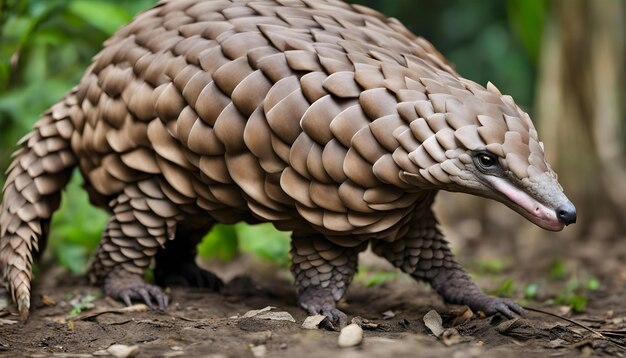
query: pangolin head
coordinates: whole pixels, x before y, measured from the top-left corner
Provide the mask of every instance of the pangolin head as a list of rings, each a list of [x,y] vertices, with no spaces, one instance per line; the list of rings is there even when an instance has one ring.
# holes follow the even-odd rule
[[[416,111],[421,117],[410,123],[411,132],[420,145],[409,153],[409,158],[416,166],[414,170],[401,172],[401,177],[408,182],[424,188],[429,187],[472,194],[494,199],[505,204],[538,226],[551,231],[559,231],[576,221],[576,209],[565,195],[555,173],[545,159],[543,143],[539,141],[537,132],[528,114],[519,108],[510,96],[501,94],[490,82],[485,88],[473,82],[458,78],[464,89],[457,89],[423,80],[429,101],[419,101],[415,103]],[[429,107],[422,102],[429,102],[433,105]]]

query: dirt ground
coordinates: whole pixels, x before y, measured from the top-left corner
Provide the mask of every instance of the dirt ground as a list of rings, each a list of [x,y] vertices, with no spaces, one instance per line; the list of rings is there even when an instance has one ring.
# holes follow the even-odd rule
[[[104,351],[113,344],[138,345],[138,357],[331,357],[335,356],[348,357],[414,356],[427,357],[531,357],[626,356],[626,315],[625,292],[596,291],[590,299],[590,305],[584,314],[565,315],[615,340],[610,342],[568,322],[540,313],[528,312],[524,318],[507,320],[500,316],[464,319],[465,307],[444,305],[439,298],[424,285],[416,284],[403,276],[374,287],[367,287],[357,281],[340,307],[351,317],[362,317],[375,325],[365,330],[363,344],[354,348],[338,348],[338,332],[326,329],[308,330],[300,327],[307,315],[297,307],[292,287],[285,272],[244,258],[227,266],[224,275],[252,265],[261,266],[253,276],[234,276],[221,294],[200,290],[177,288],[170,291],[172,303],[165,312],[147,311],[138,306],[137,312],[121,312],[122,305],[107,298],[93,300],[94,308],[88,309],[71,318],[67,318],[72,298],[100,294],[98,289],[85,285],[81,279],[70,278],[61,270],[51,270],[36,288],[32,313],[27,323],[13,323],[17,318],[11,305],[3,310],[0,328],[0,355],[16,357],[89,357],[95,355],[105,355]],[[241,317],[247,312],[267,306],[277,307],[272,312],[286,311],[292,315],[296,322]],[[433,308],[442,315],[445,328],[454,327],[438,339],[425,327],[423,316]],[[554,306],[543,309],[562,315],[562,308]]]
[[[541,282],[541,289],[535,300],[523,303],[523,291],[517,290],[514,298],[526,305],[554,313],[582,324],[584,328],[562,319],[542,313],[527,311],[525,317],[509,320],[501,316],[468,318],[465,307],[445,305],[428,287],[400,274],[372,287],[366,287],[367,280],[357,277],[340,307],[349,317],[368,321],[361,345],[350,348],[338,348],[338,332],[327,329],[304,330],[301,326],[307,315],[297,305],[288,272],[244,255],[229,264],[208,263],[209,267],[228,282],[222,293],[176,288],[170,291],[171,304],[165,312],[150,311],[134,305],[134,311],[125,311],[122,305],[102,296],[99,289],[87,285],[83,279],[71,276],[58,267],[47,267],[36,281],[30,319],[25,323],[19,322],[12,303],[0,302],[0,324],[0,356],[24,357],[87,357],[107,355],[106,349],[115,344],[139,347],[136,357],[386,357],[567,357],[608,356],[626,357],[626,267],[622,264],[626,258],[625,238],[611,231],[608,223],[591,230],[587,240],[568,239],[567,234],[549,236],[509,215],[511,222],[495,223],[486,231],[470,221],[450,220],[443,225],[461,262],[473,272],[478,272],[476,262],[504,257],[504,267],[496,275],[475,277],[479,285],[486,290],[493,289],[505,276],[517,283]],[[585,312],[575,314],[562,306],[542,303],[558,294],[568,280],[546,280],[554,257],[563,261],[568,277],[591,275],[601,282],[599,289],[584,293],[589,301]],[[261,309],[268,306],[276,307],[271,312],[288,312],[296,322],[243,317],[248,311]],[[441,315],[445,332],[437,339],[425,325],[424,315],[433,309]],[[386,271],[390,266],[366,252],[359,266],[369,272]],[[93,306],[69,318],[73,302],[94,294]],[[448,213],[454,218],[454,210],[468,211],[457,205]]]

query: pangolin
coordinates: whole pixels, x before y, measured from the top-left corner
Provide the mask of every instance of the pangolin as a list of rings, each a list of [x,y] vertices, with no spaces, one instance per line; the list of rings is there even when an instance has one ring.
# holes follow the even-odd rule
[[[485,88],[460,76],[428,41],[411,33],[398,21],[365,7],[334,0],[164,0],[138,16],[109,39],[75,88],[48,110],[22,140],[10,166],[0,209],[0,269],[23,318],[29,314],[32,256],[44,247],[51,217],[74,167],[80,168],[91,202],[111,212],[88,276],[104,286],[105,293],[128,304],[135,299],[164,308],[168,298],[159,287],[145,282],[144,273],[154,261],[156,283],[219,287],[222,281],[194,264],[195,246],[215,223],[272,222],[277,229],[292,231],[292,270],[300,306],[312,314],[320,313],[344,324],[347,316],[336,308],[357,270],[357,255],[368,247],[416,279],[428,282],[449,303],[463,304],[487,314],[521,315],[522,309],[510,300],[484,295],[454,259],[430,206],[439,190],[463,192],[498,200],[544,229],[556,231],[576,221],[576,212],[545,159],[543,146],[528,114],[490,83]]]

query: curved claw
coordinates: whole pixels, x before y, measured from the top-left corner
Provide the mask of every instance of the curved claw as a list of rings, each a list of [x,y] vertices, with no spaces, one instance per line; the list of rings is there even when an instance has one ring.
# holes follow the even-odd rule
[[[309,315],[316,315],[320,314],[326,316],[334,325],[338,325],[339,327],[343,327],[347,325],[348,320],[347,315],[335,307],[334,306],[326,305],[319,306],[313,305],[309,305],[307,311]]]
[[[142,301],[151,308],[155,308],[154,301],[159,310],[165,310],[169,302],[168,296],[157,286],[146,283],[139,276],[135,277],[129,277],[111,276],[105,282],[105,293],[109,296],[121,301],[128,306],[132,305],[132,301]]]
[[[143,285],[125,288],[115,293],[107,293],[112,297],[121,299],[127,306],[132,305],[132,300],[142,300],[145,304],[151,308],[156,308],[152,300],[155,300],[158,308],[161,310],[165,310],[169,300],[166,294],[158,287],[144,283]]]
[[[523,308],[511,300],[506,298],[502,298],[490,296],[485,296],[475,299],[469,305],[472,309],[482,311],[487,315],[493,315],[497,313],[500,313],[509,319],[514,318],[514,313],[515,313],[521,316],[524,314]]]
[[[348,323],[347,315],[338,309],[336,307],[336,303],[329,290],[312,287],[310,287],[299,295],[299,304],[311,315],[316,315],[320,314],[326,316],[332,323],[337,325],[340,327],[344,327]]]

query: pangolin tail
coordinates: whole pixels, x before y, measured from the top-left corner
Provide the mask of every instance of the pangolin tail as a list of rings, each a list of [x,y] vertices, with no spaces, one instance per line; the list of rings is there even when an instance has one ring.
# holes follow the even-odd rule
[[[48,110],[36,123],[33,130],[19,142],[20,148],[12,156],[13,160],[7,171],[8,177],[3,189],[3,200],[0,206],[0,269],[4,283],[16,302],[22,319],[26,319],[29,312],[33,254],[37,254],[45,248],[49,223],[52,214],[60,204],[61,192],[71,177],[72,170],[76,163],[76,158],[71,149],[70,141],[74,128],[70,116],[80,114],[74,93],[70,93],[61,101]]]

